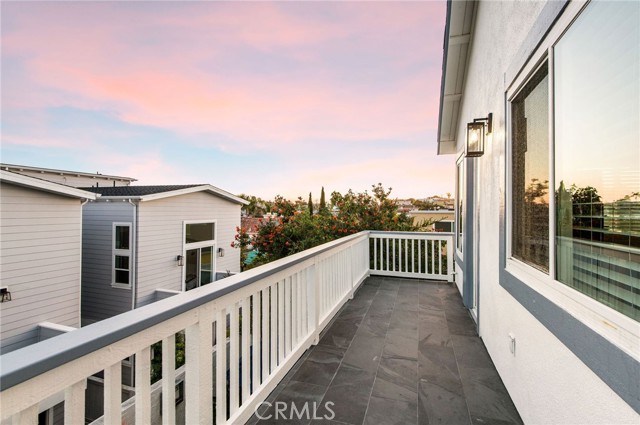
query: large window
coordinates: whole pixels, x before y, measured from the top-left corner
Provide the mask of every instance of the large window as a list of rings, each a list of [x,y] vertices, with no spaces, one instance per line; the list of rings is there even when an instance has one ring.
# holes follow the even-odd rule
[[[635,319],[640,320],[640,39],[640,5],[636,2],[596,2],[588,6],[554,48],[555,78],[554,82],[556,215],[556,277],[560,281]]]
[[[533,71],[518,91],[510,95],[510,239],[511,257],[549,274],[556,283],[560,282],[636,320],[640,320],[640,25],[640,5],[636,2],[590,2],[563,34],[549,44],[537,70]]]
[[[130,288],[131,280],[131,223],[113,223],[113,236],[112,257],[113,261],[112,266],[112,285],[118,287]]]

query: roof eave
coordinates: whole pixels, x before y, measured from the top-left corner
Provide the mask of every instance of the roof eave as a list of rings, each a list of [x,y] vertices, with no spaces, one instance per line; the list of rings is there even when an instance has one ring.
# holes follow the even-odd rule
[[[62,196],[81,199],[91,200],[95,200],[100,197],[100,195],[72,187],[31,177],[25,175],[4,170],[0,170],[0,181],[20,186],[34,189],[56,194]]]
[[[437,151],[438,155],[453,154],[457,153],[457,131],[467,69],[468,59],[472,39],[476,8],[476,0],[448,0],[444,41],[441,86],[437,138],[438,147]],[[456,60],[450,58],[452,46],[456,46],[455,51]],[[466,55],[461,55],[460,50],[466,47]],[[472,19],[465,29],[466,18]],[[451,27],[458,29],[457,33],[452,33]],[[445,132],[445,126],[449,129]]]

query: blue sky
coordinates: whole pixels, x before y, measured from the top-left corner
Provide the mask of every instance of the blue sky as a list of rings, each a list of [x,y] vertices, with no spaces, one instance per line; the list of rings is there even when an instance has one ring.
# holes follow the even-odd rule
[[[365,190],[377,182],[393,187],[395,197],[421,197],[453,191],[453,157],[436,157],[436,138],[445,2],[184,2],[6,2],[2,4],[2,162],[136,177],[140,184],[209,183],[235,193],[249,193],[270,199],[278,193],[288,197],[305,196],[312,190],[317,198],[322,185],[328,191]]]

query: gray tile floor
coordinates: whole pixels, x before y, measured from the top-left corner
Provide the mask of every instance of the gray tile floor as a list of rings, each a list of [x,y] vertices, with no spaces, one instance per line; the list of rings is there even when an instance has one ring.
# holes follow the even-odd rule
[[[386,424],[518,424],[522,422],[481,340],[476,334],[474,323],[463,306],[460,295],[452,284],[407,279],[372,277],[363,284],[353,300],[347,303],[323,335],[318,345],[307,351],[267,400],[275,407],[275,402],[284,401],[288,418],[293,402],[299,411],[307,401],[310,411],[302,420],[276,419],[275,411],[264,406],[259,415],[272,419],[260,420],[255,415],[248,423],[265,423]],[[313,419],[313,403],[318,407],[315,417],[333,417],[333,421]],[[328,411],[324,406],[326,402],[333,402]]]

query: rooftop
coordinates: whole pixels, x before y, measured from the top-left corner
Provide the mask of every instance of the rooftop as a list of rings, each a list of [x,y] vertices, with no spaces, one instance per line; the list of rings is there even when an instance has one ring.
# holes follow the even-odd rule
[[[334,421],[341,424],[434,423],[468,424],[483,423],[520,424],[521,420],[482,342],[454,284],[433,281],[384,277],[371,277],[366,280],[353,299],[344,306],[316,345],[307,351],[266,400],[272,404],[271,410],[266,403],[258,413],[265,421],[255,416],[247,423],[275,423],[275,402],[295,403],[300,408],[306,401],[320,406],[316,416],[331,415],[322,409],[326,402],[333,401]]]

